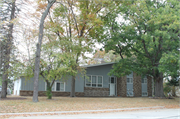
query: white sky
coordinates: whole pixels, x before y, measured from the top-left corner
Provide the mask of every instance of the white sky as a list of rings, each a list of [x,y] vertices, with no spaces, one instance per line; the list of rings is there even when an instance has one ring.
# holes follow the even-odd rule
[[[38,30],[40,19],[36,20],[38,19],[34,19],[27,15],[30,13],[34,13],[35,11],[34,7],[35,5],[36,4],[32,5],[34,4],[30,4],[28,5],[21,6],[21,10],[22,9],[19,14],[19,22],[20,22],[24,25],[20,27],[24,27],[24,29],[27,29],[33,27],[31,26],[36,26]],[[18,47],[20,51],[25,56],[27,56],[26,58],[28,59],[28,54],[27,47],[25,41],[23,37],[23,33],[21,32],[20,32],[17,34],[18,33],[14,34],[17,42],[18,42]],[[94,51],[103,47],[103,45],[99,43],[95,43],[95,48],[93,49]],[[90,53],[85,53],[86,56],[92,58],[93,56],[93,54],[94,52]],[[35,46],[37,41],[39,40],[36,37],[35,42],[33,45]],[[31,55],[35,53],[33,52],[31,52]]]

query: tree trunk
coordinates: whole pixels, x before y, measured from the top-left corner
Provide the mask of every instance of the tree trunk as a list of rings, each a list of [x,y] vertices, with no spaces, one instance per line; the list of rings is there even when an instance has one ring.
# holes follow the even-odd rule
[[[75,97],[75,76],[72,76],[71,87],[71,92],[70,97]]]
[[[4,55],[6,55],[2,58],[4,58],[4,64],[2,80],[2,85],[1,98],[6,98],[7,91],[8,79],[8,72],[9,66],[10,56],[12,45],[13,36],[12,35],[13,31],[13,27],[14,25],[12,21],[14,19],[15,15],[15,6],[16,8],[15,4],[16,0],[12,0],[12,5],[10,18],[10,22],[8,26],[9,28],[7,32],[8,32],[6,41],[4,42],[6,42],[5,45],[5,51]]]
[[[163,89],[163,78],[162,73],[161,73],[158,79],[155,80],[155,97],[165,97]]]
[[[176,90],[174,84],[172,87],[172,96],[175,97],[176,97]]]
[[[1,74],[2,63],[3,65],[2,61],[4,60],[2,60],[3,56],[2,58],[3,54],[3,50],[2,46],[3,48],[2,41],[0,41],[0,76]]]
[[[4,71],[6,73],[3,73],[2,80],[2,87],[1,94],[1,98],[6,98],[7,93],[7,89],[8,81],[7,80],[8,76],[6,72],[5,71],[7,69],[7,65],[5,66],[6,68],[4,68]]]
[[[52,99],[52,93],[51,86],[49,81],[46,81],[47,85],[47,89],[46,94],[47,95],[48,99]]]
[[[39,31],[39,35],[38,40],[36,53],[35,64],[34,79],[34,87],[33,98],[33,102],[38,102],[38,85],[39,73],[40,57],[41,47],[43,35],[44,23],[44,21],[49,12],[49,11],[51,7],[56,1],[57,0],[49,0],[48,3],[47,7],[44,13],[42,14],[40,22]]]

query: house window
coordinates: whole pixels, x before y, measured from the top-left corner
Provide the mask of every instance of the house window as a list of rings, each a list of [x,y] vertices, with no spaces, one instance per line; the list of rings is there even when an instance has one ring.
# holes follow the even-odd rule
[[[98,76],[98,80],[97,84],[98,82],[97,87],[102,87],[102,79],[103,81],[102,76]]]
[[[65,82],[54,82],[53,86],[52,87],[52,91],[65,91]],[[47,83],[45,81],[45,92],[47,89]]]
[[[55,86],[55,83],[54,83],[51,89],[53,91],[55,91],[55,87],[54,89]],[[47,83],[45,81],[45,91],[47,91]],[[52,84],[51,82],[50,86]]]
[[[85,81],[86,83],[86,87],[91,87],[91,76],[88,76],[88,79],[87,77]]]
[[[143,78],[141,81],[141,83],[147,84],[147,78]]]
[[[96,87],[97,81],[96,76],[92,76],[92,87]]]
[[[109,77],[109,83],[116,83],[116,81],[115,77]]]
[[[56,85],[55,89],[57,89],[54,91],[65,91],[65,83],[63,82],[56,82],[56,83],[55,87]]]
[[[103,82],[103,77],[101,76],[90,75],[86,76],[89,77],[85,79],[85,86],[88,87],[102,87],[103,85],[102,86]]]
[[[133,83],[133,78],[127,78],[127,83]]]
[[[148,96],[148,93],[146,92],[142,92],[142,96]]]

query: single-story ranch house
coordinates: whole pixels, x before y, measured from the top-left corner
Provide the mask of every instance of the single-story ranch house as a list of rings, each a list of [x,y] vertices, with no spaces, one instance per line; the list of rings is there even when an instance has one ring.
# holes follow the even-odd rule
[[[123,97],[130,96],[138,97],[143,96],[152,96],[152,78],[150,77],[144,77],[140,76],[133,72],[129,75],[122,77],[109,76],[108,74],[112,68],[112,67],[114,63],[105,63],[103,64],[99,64],[82,66],[86,68],[86,74],[89,78],[90,79],[85,79],[85,77],[80,75],[80,73],[76,76],[75,87],[76,96],[119,96]],[[32,96],[33,94],[33,88],[34,80],[32,77],[29,81],[24,79],[26,78],[22,77],[14,82],[14,95],[27,96]],[[58,80],[55,81],[53,86],[52,89],[53,96],[68,96],[70,95],[71,87],[71,77],[69,77],[69,79],[64,81]],[[43,79],[39,79],[39,96],[45,96],[46,87],[46,83]]]

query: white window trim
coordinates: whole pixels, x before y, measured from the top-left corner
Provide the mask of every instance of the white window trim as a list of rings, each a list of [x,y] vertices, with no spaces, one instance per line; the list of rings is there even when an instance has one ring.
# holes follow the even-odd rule
[[[134,79],[133,76],[126,76],[126,82],[127,84],[125,85],[129,84],[133,85],[134,80],[133,82]],[[128,89],[127,89],[126,93],[128,93],[125,95],[132,97],[134,96],[134,85],[132,90]],[[132,83],[131,81],[129,82],[127,82],[127,78],[131,78],[132,79]]]
[[[117,83],[117,78],[114,76],[109,76],[109,85],[110,83],[110,78],[113,77],[114,77],[115,81],[114,85],[115,84]]]
[[[144,79],[146,79],[146,83],[145,83],[144,82],[144,80],[143,83],[142,83],[142,81],[141,82],[142,84],[148,84],[147,83],[148,82],[147,79],[148,78],[143,78],[143,81]]]
[[[55,91],[59,92],[64,92],[65,90],[65,82],[56,81],[55,84]],[[57,83],[61,83],[59,84],[64,83],[64,90],[62,91],[61,90],[59,91],[56,90]]]
[[[91,82],[91,86],[86,86],[86,76],[85,79],[85,87],[92,87],[92,81],[89,82]],[[90,76],[91,78],[92,79],[87,79],[89,80],[93,79],[92,78],[92,76],[90,75],[87,75],[88,78]]]
[[[46,89],[47,85],[47,82],[45,80],[45,91],[47,91],[47,87]],[[55,85],[55,81],[54,84],[52,85]],[[53,88],[53,86],[51,87]],[[55,90],[51,90],[53,91]]]
[[[131,97],[134,96],[134,90],[133,89],[131,90],[128,89],[127,92],[127,96]]]
[[[113,76],[110,76],[109,79],[112,77],[116,78],[115,79],[115,83],[114,83],[116,87],[115,91],[116,89],[115,93],[116,92],[115,96],[117,96],[117,77]],[[109,85],[111,84],[109,80],[108,83],[109,81]],[[109,91],[109,95],[110,97],[110,93]],[[110,88],[111,87],[109,87],[109,88]]]
[[[126,77],[126,83],[129,84],[133,84],[133,77]],[[129,82],[127,82],[127,78],[132,79],[132,83],[131,81]]]
[[[148,96],[148,93],[147,91],[143,91],[142,94],[142,96]],[[147,95],[143,95],[143,93],[146,93]]]
[[[63,93],[65,90],[65,86],[66,82],[55,81],[54,84],[54,90],[51,91],[56,91],[56,86],[58,82],[59,83],[64,83],[64,89]],[[47,91],[46,86],[47,88],[47,83],[45,81],[45,91]],[[57,91],[58,92],[63,92],[61,91]],[[52,87],[53,89],[53,86]]]
[[[91,80],[90,82],[91,86],[86,86],[86,77],[85,80],[85,87],[92,87],[92,81],[92,76],[96,76],[96,87],[93,87],[94,88],[103,88],[103,76],[99,75],[89,75],[90,74],[86,75],[89,77],[90,76],[91,77],[90,81]],[[98,76],[102,77],[102,87],[98,87]],[[89,80],[89,79],[88,78],[88,80]]]

